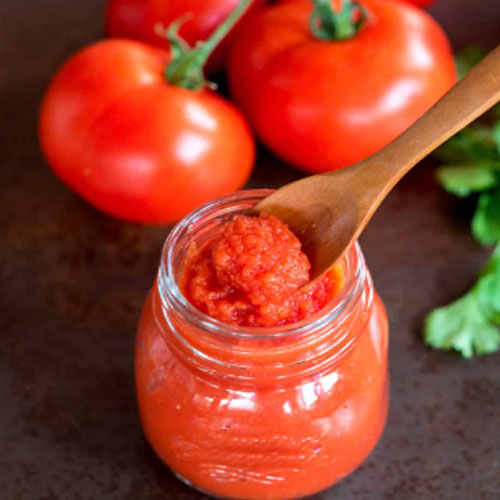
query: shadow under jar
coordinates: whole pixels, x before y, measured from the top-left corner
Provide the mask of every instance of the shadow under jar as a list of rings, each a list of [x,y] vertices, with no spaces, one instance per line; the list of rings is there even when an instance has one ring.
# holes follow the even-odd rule
[[[386,420],[388,401],[387,357],[388,333],[386,311],[374,288],[358,244],[354,244],[341,260],[345,281],[339,294],[321,311],[301,322],[270,328],[243,327],[226,324],[211,318],[195,308],[183,296],[177,284],[188,250],[213,238],[233,215],[246,211],[271,192],[266,189],[240,192],[217,199],[191,214],[176,226],[166,241],[156,282],[145,303],[137,335],[135,365],[137,397],[144,432],[158,456],[186,483],[206,493],[219,497],[241,499],[291,499],[310,495],[334,484],[351,472],[368,456],[380,437]]]

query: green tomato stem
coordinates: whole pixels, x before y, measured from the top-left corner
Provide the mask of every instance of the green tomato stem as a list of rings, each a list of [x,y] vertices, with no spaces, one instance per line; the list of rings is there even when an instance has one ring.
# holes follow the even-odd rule
[[[218,45],[238,21],[250,5],[253,0],[240,0],[239,4],[236,6],[226,20],[220,24],[206,41],[202,42],[198,42],[194,48],[189,47],[185,41],[179,36],[178,31],[182,23],[186,20],[185,17],[177,20],[168,28],[167,35],[171,45],[172,59],[166,69],[166,76],[167,80],[170,84],[182,87],[191,90],[198,90],[207,85],[212,86],[205,78],[203,69],[210,56]]]
[[[311,0],[314,4],[314,8],[309,20],[310,31],[315,38],[328,41],[338,41],[350,39],[360,30],[367,18],[367,12],[363,5],[356,1],[350,0],[342,0],[340,11],[334,11],[331,0]]]

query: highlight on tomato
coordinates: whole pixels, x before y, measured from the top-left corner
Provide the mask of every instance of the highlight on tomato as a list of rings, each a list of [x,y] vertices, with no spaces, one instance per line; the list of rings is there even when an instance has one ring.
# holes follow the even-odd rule
[[[179,32],[183,39],[193,46],[199,41],[205,41],[239,4],[241,0],[109,0],[107,7],[105,21],[107,33],[113,37],[121,37],[134,39],[164,48],[168,48],[168,43],[162,33],[161,26],[167,27],[179,19],[184,20]],[[218,46],[207,64],[208,72],[219,70],[223,66],[228,54],[231,43],[231,39],[248,17],[265,0],[252,0],[251,4],[243,16]]]
[[[83,49],[68,60],[53,78],[43,99],[40,112],[39,137],[43,152],[51,168],[61,180],[96,208],[114,216],[130,221],[149,223],[172,223],[206,201],[241,188],[249,176],[254,161],[255,149],[251,132],[242,114],[228,101],[212,90],[203,75],[203,65],[217,44],[244,11],[244,1],[217,30],[207,42],[191,50],[176,32],[177,24],[168,33],[173,47],[170,52],[134,40],[115,39],[98,42]]]
[[[425,12],[403,2],[384,0],[284,0],[257,11],[238,35],[231,53],[228,68],[228,77],[231,94],[249,119],[257,135],[273,152],[287,161],[310,172],[322,172],[350,165],[369,156],[389,143],[413,123],[456,82],[456,73],[451,48],[446,36],[436,21]]]

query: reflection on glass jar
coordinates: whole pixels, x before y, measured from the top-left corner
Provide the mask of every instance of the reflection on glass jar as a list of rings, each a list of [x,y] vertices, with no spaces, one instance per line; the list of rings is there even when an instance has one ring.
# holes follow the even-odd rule
[[[269,328],[253,328],[228,325],[210,318],[190,305],[182,295],[176,283],[188,249],[194,242],[199,244],[213,237],[233,214],[244,212],[270,192],[265,190],[240,192],[219,199],[201,208],[179,223],[167,239],[155,285],[145,303],[138,331],[135,362],[137,395],[144,433],[158,456],[184,481],[205,492],[222,497],[242,499],[288,499],[302,497],[324,489],[346,476],[366,458],[380,437],[385,423],[388,399],[387,356],[388,329],[385,308],[376,293],[358,245],[354,244],[342,259],[345,282],[340,294],[324,309],[307,319],[292,325]]]

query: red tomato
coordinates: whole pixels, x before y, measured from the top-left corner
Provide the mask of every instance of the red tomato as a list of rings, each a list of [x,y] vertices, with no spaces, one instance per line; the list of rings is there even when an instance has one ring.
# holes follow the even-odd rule
[[[254,15],[237,38],[229,62],[229,83],[232,94],[252,123],[257,134],[268,147],[286,160],[311,172],[321,172],[346,166],[367,157],[389,143],[410,125],[454,84],[456,75],[452,54],[447,38],[436,22],[425,12],[402,3],[383,0],[361,0],[370,15],[365,24],[353,38],[345,41],[319,41],[310,34],[308,25],[313,3],[308,0],[284,0]]]
[[[431,4],[432,2],[433,4],[435,0],[403,0],[401,1],[406,1],[410,3],[419,7],[425,7]]]
[[[196,92],[168,84],[163,75],[169,57],[166,51],[130,40],[108,40],[96,43],[82,50],[68,60],[54,77],[42,102],[39,133],[42,149],[52,169],[65,183],[98,209],[126,220],[151,223],[167,223],[177,220],[199,205],[224,193],[239,189],[248,178],[254,160],[254,146],[251,134],[242,116],[233,105],[206,87]]]
[[[182,25],[179,31],[180,35],[192,46],[199,40],[206,40],[219,24],[226,19],[239,2],[239,0],[109,0],[106,16],[106,26],[109,36],[137,39],[167,49],[168,43],[165,37],[155,32],[155,24],[161,24],[166,28],[174,21],[191,12],[192,17],[186,20]],[[224,40],[210,59],[207,69],[213,71],[221,68],[227,56],[231,43],[231,37]],[[238,29],[238,25],[264,0],[254,0],[252,5],[233,30]]]

